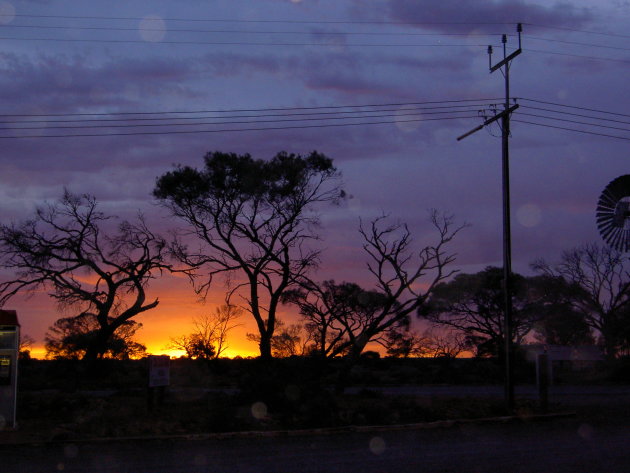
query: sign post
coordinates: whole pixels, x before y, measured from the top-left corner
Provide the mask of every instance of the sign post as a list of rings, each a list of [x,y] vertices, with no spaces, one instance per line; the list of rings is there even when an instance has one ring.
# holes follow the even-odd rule
[[[4,428],[14,428],[17,426],[16,419],[18,359],[20,332],[20,328],[16,311],[10,310],[0,310],[0,431]]]
[[[149,367],[148,392],[148,406],[151,411],[156,404],[163,405],[166,386],[170,385],[170,357],[166,355],[151,355],[148,357]]]

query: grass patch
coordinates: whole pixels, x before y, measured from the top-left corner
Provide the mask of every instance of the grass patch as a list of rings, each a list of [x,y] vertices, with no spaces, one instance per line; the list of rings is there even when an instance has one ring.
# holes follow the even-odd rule
[[[163,404],[150,409],[144,391],[124,391],[104,396],[96,396],[92,393],[31,392],[22,394],[18,407],[20,431],[31,440],[67,440],[112,437],[130,437],[152,435],[194,434],[260,430],[284,430],[352,426],[409,424],[451,419],[491,417],[507,414],[501,400],[449,398],[429,398],[418,396],[385,396],[376,391],[364,390],[357,394],[336,395],[323,391],[310,395],[299,394],[294,388],[282,394],[284,401],[269,405],[262,401],[245,400],[240,393],[230,394],[220,392],[178,391],[166,394]],[[534,406],[522,405],[523,412],[533,412]]]

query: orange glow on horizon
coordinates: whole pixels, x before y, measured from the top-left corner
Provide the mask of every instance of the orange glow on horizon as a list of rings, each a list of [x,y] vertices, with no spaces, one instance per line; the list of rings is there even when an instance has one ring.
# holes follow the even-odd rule
[[[131,319],[143,325],[136,335],[136,341],[145,345],[148,354],[165,355],[176,358],[184,356],[184,352],[170,347],[171,339],[190,334],[194,329],[194,318],[215,312],[217,307],[225,303],[225,288],[218,281],[204,303],[199,301],[186,278],[165,275],[151,284],[147,293],[149,302],[154,298],[159,298],[159,306]],[[17,310],[23,333],[35,339],[35,343],[31,348],[31,357],[41,359],[45,359],[44,339],[46,331],[58,318],[74,315],[70,313],[59,313],[54,303],[46,294],[39,293],[34,297],[21,299],[20,303],[10,308]],[[221,357],[232,358],[238,356],[246,358],[260,356],[257,343],[247,340],[246,335],[250,333],[259,333],[256,324],[250,313],[244,311],[240,318],[235,320],[236,327],[228,333],[227,348]],[[288,324],[300,323],[297,309],[291,306],[279,306],[277,317]],[[380,345],[371,342],[365,350],[378,351],[382,357],[386,356],[385,351]],[[458,357],[469,357],[473,354],[463,352]]]

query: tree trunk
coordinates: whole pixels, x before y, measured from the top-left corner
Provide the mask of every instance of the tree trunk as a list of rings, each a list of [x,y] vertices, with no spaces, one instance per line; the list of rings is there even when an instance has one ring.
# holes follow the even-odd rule
[[[609,322],[607,323],[603,323],[599,329],[603,339],[604,354],[607,360],[613,360],[616,356],[618,341],[618,334],[614,323]]]
[[[84,356],[83,359],[84,360],[91,364],[103,357],[107,350],[107,346],[108,342],[115,330],[110,325],[97,330],[94,338],[88,347]]]
[[[271,344],[271,336],[263,331],[260,335],[259,350],[260,348],[260,356],[261,360],[267,361],[272,359]]]

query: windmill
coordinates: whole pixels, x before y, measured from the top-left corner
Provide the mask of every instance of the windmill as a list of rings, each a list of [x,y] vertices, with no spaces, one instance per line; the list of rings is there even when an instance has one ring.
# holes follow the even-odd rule
[[[604,241],[611,247],[621,252],[625,252],[630,251],[630,175],[623,175],[611,181],[602,192],[598,201],[596,213],[597,225],[600,233]]]

